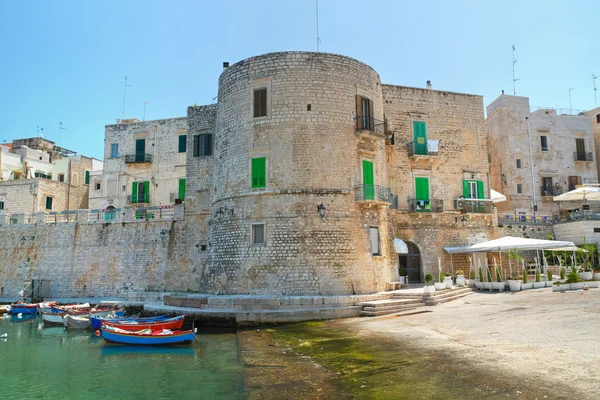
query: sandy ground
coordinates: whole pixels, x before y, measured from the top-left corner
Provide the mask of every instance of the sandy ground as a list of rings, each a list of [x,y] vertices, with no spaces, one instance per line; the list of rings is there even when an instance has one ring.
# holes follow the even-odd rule
[[[399,342],[416,350],[441,352],[447,355],[449,359],[490,376],[509,377],[518,389],[520,385],[530,393],[538,388],[545,393],[539,398],[600,398],[600,289],[562,293],[552,292],[550,288],[512,293],[477,293],[455,301],[421,309],[432,312],[401,316],[392,315],[373,318],[351,319],[340,321],[366,338],[379,336]]]

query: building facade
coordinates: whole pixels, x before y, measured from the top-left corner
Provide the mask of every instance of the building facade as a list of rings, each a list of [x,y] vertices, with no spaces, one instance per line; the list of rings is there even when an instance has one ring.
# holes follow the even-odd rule
[[[593,133],[595,146],[594,151],[595,151],[596,159],[600,153],[600,107],[585,112],[587,116],[590,120],[592,125],[592,129]],[[598,169],[598,175],[600,178],[600,163],[596,162],[596,165]]]
[[[508,216],[514,214],[537,216],[541,218],[557,218],[565,210],[580,208],[581,204],[566,202],[554,202],[553,197],[574,189],[578,185],[598,182],[598,172],[595,152],[596,144],[590,121],[585,115],[558,114],[556,110],[545,108],[530,112],[529,98],[502,94],[487,107],[488,152],[490,163],[491,187],[507,196],[507,201],[498,204],[498,211]]]

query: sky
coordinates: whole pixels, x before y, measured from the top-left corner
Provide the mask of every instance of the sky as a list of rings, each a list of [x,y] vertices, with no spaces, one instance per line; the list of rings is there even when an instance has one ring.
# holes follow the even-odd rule
[[[189,105],[214,104],[223,61],[233,63],[252,56],[277,51],[316,51],[316,0],[180,0],[160,1],[151,0],[21,1],[0,0],[0,143],[42,134],[61,146],[87,156],[103,159],[104,127],[119,118],[159,119],[185,116]],[[516,49],[516,94],[529,97],[532,105],[568,108],[579,109],[595,109],[592,73],[600,76],[600,61],[598,21],[600,0],[410,0],[319,0],[319,51],[349,56],[371,65],[380,75],[383,83],[421,88],[430,79],[435,89],[483,95],[486,106],[503,91],[513,94],[513,44]],[[125,76],[128,84],[124,107]],[[595,84],[600,89],[600,77]]]

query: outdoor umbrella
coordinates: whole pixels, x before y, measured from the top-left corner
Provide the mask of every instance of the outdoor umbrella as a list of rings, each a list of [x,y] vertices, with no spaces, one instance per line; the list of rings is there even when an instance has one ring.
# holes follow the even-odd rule
[[[553,201],[585,201],[589,200],[592,201],[600,201],[600,187],[590,186],[583,186],[555,197],[553,197]]]

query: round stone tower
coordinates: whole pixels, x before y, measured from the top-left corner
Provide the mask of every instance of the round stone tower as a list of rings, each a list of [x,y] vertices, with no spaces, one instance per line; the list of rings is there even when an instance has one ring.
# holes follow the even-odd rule
[[[384,289],[386,283],[397,277],[390,236],[388,204],[372,191],[388,186],[385,162],[385,135],[380,76],[368,65],[344,56],[309,52],[282,52],[262,55],[241,61],[224,70],[220,78],[214,143],[213,198],[209,228],[209,261],[202,273],[202,290],[211,293],[300,295],[369,293]]]

